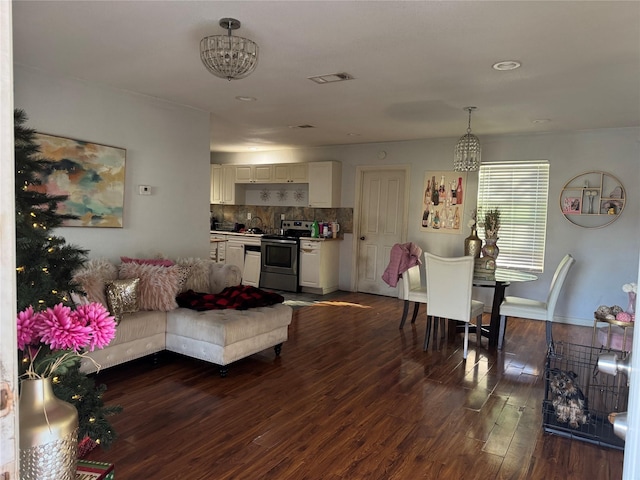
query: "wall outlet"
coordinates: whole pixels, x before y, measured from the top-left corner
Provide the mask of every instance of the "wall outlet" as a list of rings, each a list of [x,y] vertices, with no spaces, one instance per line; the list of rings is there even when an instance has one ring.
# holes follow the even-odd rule
[[[280,218],[281,220],[285,220],[285,214],[280,214]]]
[[[147,185],[139,185],[139,195],[151,195],[151,187]]]
[[[247,215],[247,220],[251,220],[252,216],[250,212],[248,212]]]

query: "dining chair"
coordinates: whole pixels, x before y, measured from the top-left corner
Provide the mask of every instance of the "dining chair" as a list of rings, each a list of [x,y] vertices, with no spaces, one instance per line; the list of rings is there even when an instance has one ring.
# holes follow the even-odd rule
[[[498,341],[498,349],[503,349],[504,338],[508,317],[518,317],[528,319],[541,320],[546,321],[546,339],[548,348],[553,349],[552,324],[554,317],[554,313],[559,294],[566,279],[568,272],[575,262],[575,259],[568,253],[560,262],[554,274],[546,301],[541,301],[518,297],[510,296],[506,296],[502,302],[500,308],[500,323]]]
[[[409,308],[410,302],[414,302],[414,309],[411,323],[414,324],[418,314],[420,304],[427,304],[427,290],[426,285],[422,283],[421,274],[419,265],[414,265],[406,271],[402,273],[400,287],[398,290],[398,298],[404,300],[403,313],[399,328],[402,329],[405,323]]]
[[[473,318],[477,318],[476,334],[478,346],[481,341],[482,316],[484,309],[484,303],[471,299],[473,283],[474,257],[469,256],[446,258],[425,252],[425,259],[427,278],[427,325],[424,346],[425,352],[428,347],[431,325],[435,318],[454,320],[465,323],[464,345],[463,358],[466,359],[468,351],[469,324]],[[437,323],[433,324],[437,329]]]

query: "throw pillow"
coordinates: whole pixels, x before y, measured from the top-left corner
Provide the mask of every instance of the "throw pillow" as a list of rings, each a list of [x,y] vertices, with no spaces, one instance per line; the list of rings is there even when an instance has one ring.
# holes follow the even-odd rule
[[[174,265],[174,262],[168,259],[163,258],[147,259],[129,258],[131,257],[122,256],[120,258],[122,263],[129,263],[144,264],[162,266],[168,267]]]
[[[178,307],[175,298],[179,291],[181,278],[184,273],[183,267],[176,265],[168,267],[155,265],[132,263],[121,263],[119,271],[119,279],[126,279],[139,278],[140,280],[138,287],[138,304],[140,310],[161,311],[169,311]]]
[[[116,324],[119,324],[122,318],[125,313],[134,313],[138,311],[138,292],[139,278],[131,279],[120,279],[107,282],[105,291],[109,310],[111,314],[115,317]]]
[[[242,278],[241,270],[236,265],[228,264],[217,264],[212,262],[209,266],[209,288],[208,293],[217,294],[223,291],[225,288],[240,285]]]
[[[180,291],[183,292],[190,290],[197,292],[209,292],[209,265],[214,262],[210,260],[190,257],[188,258],[178,258],[175,264],[190,268],[189,269],[189,274],[185,282]]]
[[[108,306],[105,295],[105,283],[114,280],[118,278],[118,270],[116,266],[108,260],[104,258],[97,258],[88,261],[79,269],[74,273],[72,278],[73,282],[80,286],[90,302],[98,302],[108,308]]]

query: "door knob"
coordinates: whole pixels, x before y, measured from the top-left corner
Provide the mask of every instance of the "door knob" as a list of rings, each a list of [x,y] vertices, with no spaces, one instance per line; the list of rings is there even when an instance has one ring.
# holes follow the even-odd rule
[[[360,239],[360,240],[364,240],[367,238],[365,236],[361,236]]]

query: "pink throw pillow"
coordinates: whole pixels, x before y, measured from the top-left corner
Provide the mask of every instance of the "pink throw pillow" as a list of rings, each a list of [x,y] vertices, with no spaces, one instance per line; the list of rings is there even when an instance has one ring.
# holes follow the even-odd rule
[[[181,286],[181,282],[184,278],[184,268],[178,265],[166,266],[132,263],[124,263],[120,264],[119,273],[119,279],[128,279],[139,278],[138,291],[138,305],[140,310],[161,311],[169,311],[177,308],[176,297],[179,292]]]
[[[123,256],[120,258],[122,263],[132,263],[144,265],[151,265],[169,267],[174,265],[174,262],[168,259],[140,259]]]

